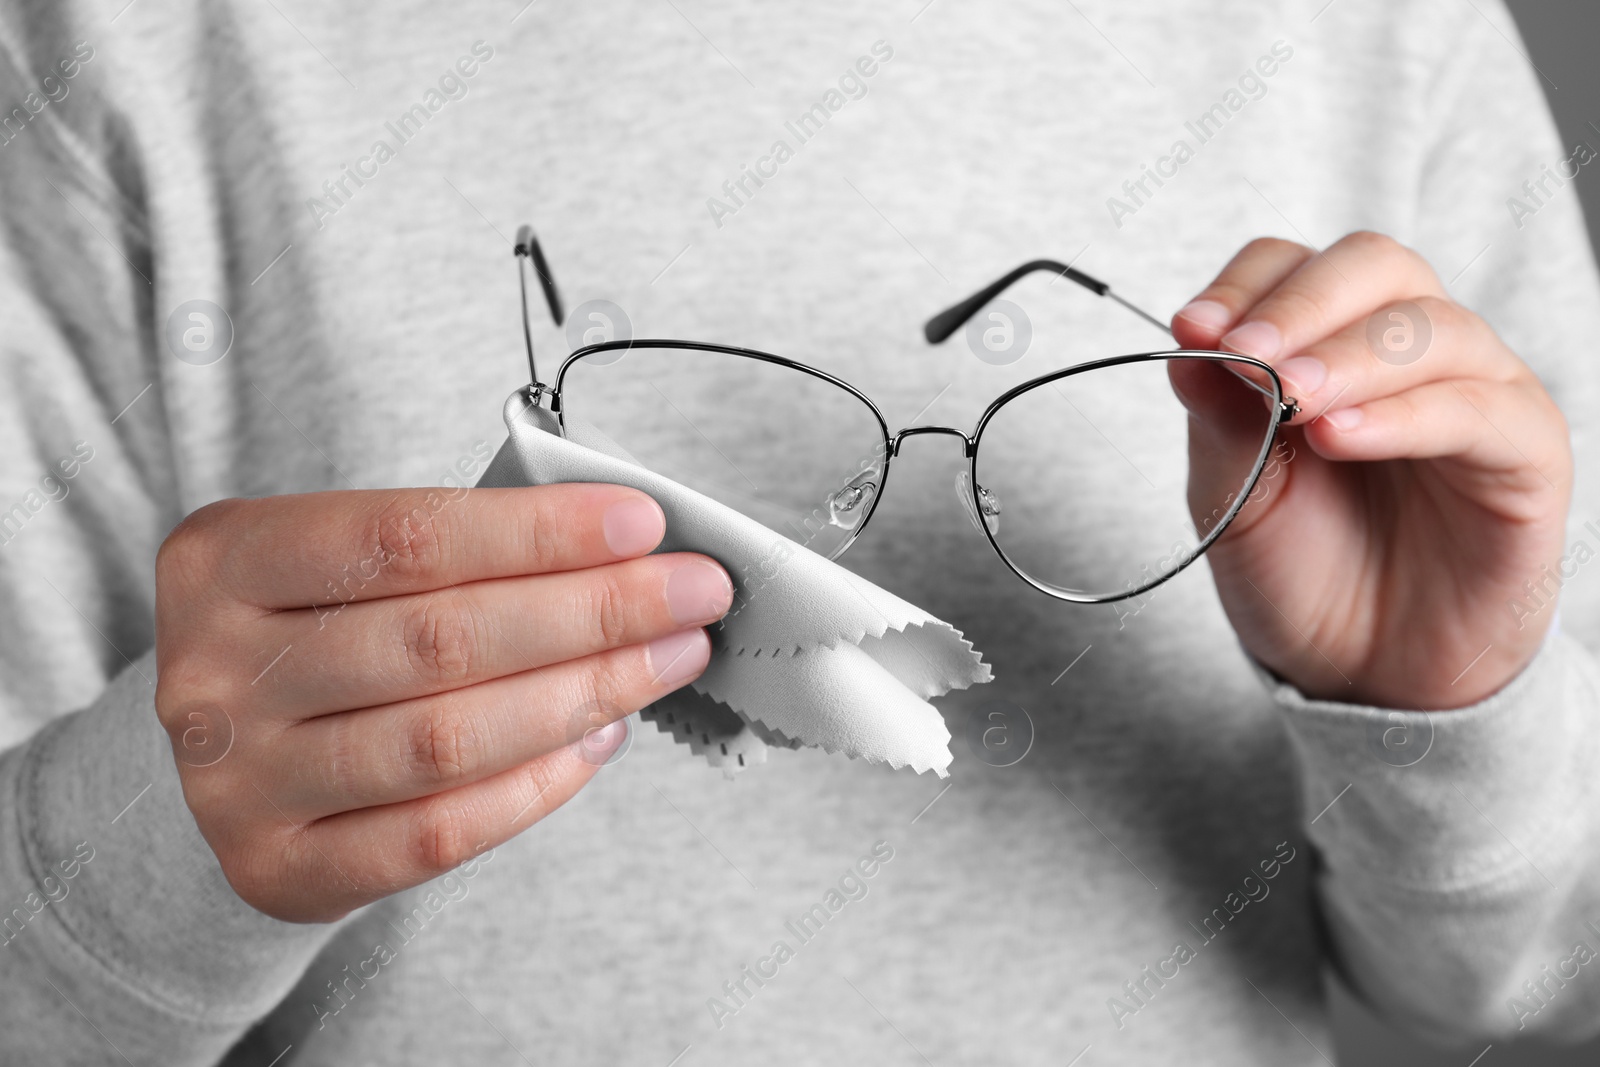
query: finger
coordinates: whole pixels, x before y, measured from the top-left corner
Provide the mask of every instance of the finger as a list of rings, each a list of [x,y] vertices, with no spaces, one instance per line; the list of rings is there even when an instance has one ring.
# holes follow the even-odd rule
[[[1406,392],[1339,409],[1305,428],[1305,440],[1317,453],[1333,460],[1367,461],[1453,458],[1485,477],[1480,488],[1509,490],[1512,495],[1561,489],[1570,479],[1566,425],[1555,405],[1538,385],[1451,379],[1424,384]]]
[[[1526,366],[1507,348],[1481,318],[1449,300],[1432,296],[1383,306],[1367,320],[1351,324],[1331,336],[1304,349],[1278,366],[1286,395],[1294,397],[1301,408],[1293,423],[1306,424],[1332,411],[1407,391],[1429,382],[1462,378],[1508,381],[1529,375]]]
[[[294,783],[278,799],[290,814],[316,818],[343,811],[402,802],[489,779],[574,742],[647,705],[700,676],[710,659],[710,641],[704,629],[691,628],[639,645],[616,649],[439,695],[313,719],[289,728],[280,747],[283,779]]]
[[[1446,295],[1438,279],[1420,256],[1386,236],[1365,232],[1348,235],[1322,253],[1309,258],[1246,312],[1239,323],[1219,341],[1222,348],[1275,364],[1356,321],[1366,319],[1374,309],[1394,301]]]
[[[387,806],[346,812],[306,825],[285,825],[282,847],[262,861],[274,867],[259,880],[288,887],[283,894],[295,898],[279,910],[298,912],[297,921],[327,921],[372,901],[441,876],[510,839],[557,810],[593,778],[609,753],[583,741],[553,751],[488,779],[439,794]],[[307,914],[297,900],[317,900],[316,914]],[[609,740],[614,747],[625,736],[618,730]]]
[[[1174,317],[1172,331],[1181,348],[1213,349],[1219,340],[1241,316],[1316,253],[1303,245],[1275,238],[1259,238],[1246,245],[1227,265],[1211,283]]]
[[[273,610],[373,599],[492,578],[587,568],[647,553],[658,545],[666,524],[658,504],[640,491],[618,485],[577,483],[521,488],[456,490],[453,497],[438,488],[335,492],[220,502],[195,513],[182,525],[198,528],[215,547],[217,582],[233,598]]]
[[[268,649],[289,648],[278,664],[257,678],[251,692],[296,719],[391,702],[462,687],[652,639],[717,620],[732,606],[733,587],[724,569],[708,556],[684,552],[660,554],[583,570],[476,582],[445,589],[331,608],[279,613],[259,620],[250,639]]]
[[[1277,479],[1293,448],[1272,429],[1276,413],[1262,402],[1262,396],[1238,378],[1225,363],[1203,359],[1169,360],[1169,375],[1175,392],[1191,416],[1186,420],[1189,449],[1187,497],[1197,536],[1203,539],[1211,534],[1245,500],[1257,499],[1267,491],[1261,487]],[[1233,522],[1236,530],[1259,519],[1263,508],[1245,508]],[[1254,488],[1248,484],[1262,458],[1264,444],[1269,448],[1268,459]]]

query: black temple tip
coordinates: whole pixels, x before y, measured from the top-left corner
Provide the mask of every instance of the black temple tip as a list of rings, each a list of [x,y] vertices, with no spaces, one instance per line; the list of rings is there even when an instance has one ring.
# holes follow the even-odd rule
[[[966,299],[939,313],[927,321],[924,328],[924,336],[930,344],[937,344],[950,337],[986,305],[1019,279],[1035,271],[1050,271],[1068,279],[1100,296],[1108,296],[1110,289],[1106,284],[1068,265],[1051,260],[1033,260],[1017,268]]]
[[[937,314],[928,320],[924,327],[924,336],[929,344],[939,344],[951,336],[967,322],[990,298],[988,292],[981,292]]]
[[[939,344],[948,338],[957,327],[957,323],[948,310],[935,316],[926,322],[924,328],[924,335],[927,342],[931,345]]]

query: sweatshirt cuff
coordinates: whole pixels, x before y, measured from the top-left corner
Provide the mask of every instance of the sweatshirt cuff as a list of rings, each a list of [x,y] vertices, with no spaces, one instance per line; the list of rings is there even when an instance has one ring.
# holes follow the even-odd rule
[[[14,798],[15,823],[0,830],[0,885],[34,889],[42,905],[7,943],[4,970],[48,977],[62,996],[91,1015],[105,1034],[165,1035],[154,1047],[172,1047],[175,1028],[225,1052],[232,1039],[281,1000],[337,927],[286,924],[254,910],[234,893],[185,804],[169,740],[153,709],[155,665],[152,651],[125,669],[89,708],[54,720],[0,760],[0,794]]]
[[[1586,832],[1595,790],[1592,773],[1600,727],[1600,677],[1588,652],[1565,635],[1552,633],[1526,668],[1501,690],[1473,706],[1434,713],[1311,700],[1258,665],[1254,667],[1285,716],[1288,733],[1302,767],[1302,801],[1309,835],[1330,866],[1399,888],[1448,892],[1511,882],[1558,883]]]

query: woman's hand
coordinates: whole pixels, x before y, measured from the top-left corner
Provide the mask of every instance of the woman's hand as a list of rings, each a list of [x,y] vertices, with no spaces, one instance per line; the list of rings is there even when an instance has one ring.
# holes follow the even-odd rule
[[[220,501],[184,519],[157,557],[157,711],[171,738],[186,801],[233,888],[245,901],[280,920],[325,922],[398,890],[432,879],[531,826],[584,786],[624,736],[616,720],[696,678],[708,663],[710,645],[702,626],[722,616],[732,602],[732,583],[714,560],[691,553],[649,554],[664,534],[664,516],[650,497],[619,485],[567,484],[513,489],[359,491]]]
[[[1573,463],[1566,422],[1539,380],[1482,319],[1449,299],[1439,279],[1420,256],[1383,235],[1356,232],[1321,253],[1288,241],[1252,241],[1172,323],[1182,348],[1227,350],[1263,359],[1277,370],[1302,412],[1284,432],[1295,451],[1267,492],[1245,507],[1207,554],[1225,608],[1247,650],[1310,697],[1423,710],[1460,708],[1499,690],[1531,660],[1554,618],[1552,574],[1563,553]],[[1539,608],[1524,586],[1544,585]]]

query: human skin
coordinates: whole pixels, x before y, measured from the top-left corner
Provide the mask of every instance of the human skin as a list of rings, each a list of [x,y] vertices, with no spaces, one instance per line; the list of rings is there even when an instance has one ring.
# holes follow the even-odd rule
[[[1574,464],[1567,423],[1536,375],[1480,317],[1451,300],[1423,257],[1384,235],[1358,231],[1320,252],[1292,242],[1265,238],[1248,244],[1171,323],[1180,347],[1221,349],[1259,358],[1275,368],[1302,410],[1284,432],[1295,452],[1268,492],[1244,507],[1207,555],[1226,613],[1251,655],[1310,697],[1402,709],[1447,710],[1474,704],[1500,689],[1530,662],[1549,628],[1553,610],[1520,619],[1506,605],[1562,555]],[[1432,337],[1425,349],[1385,359],[1369,341],[1369,321],[1388,326],[1393,309],[1414,318],[1419,308]],[[1205,440],[1196,438],[1191,420],[1191,478],[1205,479]]]
[[[165,541],[157,557],[157,712],[172,741],[185,799],[235,892],[259,911],[287,921],[332,921],[372,901],[445,873],[541,820],[586,784],[625,735],[617,720],[698,677],[709,660],[709,639],[703,628],[731,606],[732,584],[719,564],[696,553],[655,553],[666,528],[660,507],[645,494],[619,485],[570,485],[466,491],[437,508],[435,490],[352,491],[220,501],[188,516]]]

